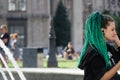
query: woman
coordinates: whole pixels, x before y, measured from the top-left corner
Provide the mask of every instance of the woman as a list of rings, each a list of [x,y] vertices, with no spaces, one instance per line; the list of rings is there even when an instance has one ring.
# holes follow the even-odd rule
[[[1,34],[1,36],[0,37],[4,44],[9,48],[9,41],[10,37],[9,37],[7,25],[3,24],[2,24],[0,28]],[[5,60],[6,60],[6,56],[5,53],[2,48],[0,48],[0,52],[2,55],[4,59]],[[6,67],[5,66],[2,61],[2,67]]]
[[[92,13],[91,13],[89,17],[87,18],[85,26],[85,43],[83,48],[81,52],[78,64],[78,66],[80,69],[84,69],[84,80],[120,80],[120,76],[117,72],[120,68],[120,41],[116,33],[115,28],[115,24],[114,19],[107,15],[102,15],[98,12],[96,11]],[[116,44],[117,48],[116,50],[112,45],[108,44],[109,41],[113,41]]]
[[[18,35],[19,34],[15,33],[14,32],[12,40],[11,47],[13,51],[13,56],[17,62],[19,60],[19,56],[20,54],[18,46]]]
[[[67,47],[65,47],[64,52],[64,57],[69,60],[73,59],[74,55],[75,56],[77,60],[79,56],[75,51],[72,45],[72,44],[71,40],[70,43],[69,41]]]
[[[10,37],[8,33],[8,30],[7,25],[3,24],[3,26],[2,24],[0,28],[2,35],[1,33],[1,38],[3,42],[4,42],[7,47],[9,47],[9,41]]]
[[[64,53],[64,57],[67,59],[72,59],[72,55],[73,56],[75,52],[72,45],[72,42],[68,42],[68,44],[66,48],[65,46]]]

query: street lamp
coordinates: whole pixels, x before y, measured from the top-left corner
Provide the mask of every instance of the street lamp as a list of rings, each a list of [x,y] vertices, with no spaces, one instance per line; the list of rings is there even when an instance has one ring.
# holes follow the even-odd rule
[[[53,23],[53,0],[50,0],[50,5],[51,19],[51,26],[50,30],[49,43],[49,55],[48,62],[47,66],[50,67],[58,67],[58,64],[56,58],[56,46],[55,48],[56,44],[55,45],[56,42],[55,41],[56,37],[54,28]]]

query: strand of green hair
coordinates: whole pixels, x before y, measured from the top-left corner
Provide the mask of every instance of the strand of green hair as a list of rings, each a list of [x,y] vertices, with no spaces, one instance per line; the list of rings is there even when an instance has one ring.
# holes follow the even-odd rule
[[[100,13],[98,12],[92,12],[94,13],[90,13],[92,14],[87,18],[85,26],[85,32],[84,30],[85,34],[85,41],[82,51],[81,51],[79,59],[78,64],[79,65],[83,56],[84,55],[88,45],[89,45],[95,49],[97,51],[98,51],[99,54],[104,58],[106,65],[106,67],[110,67],[110,60],[107,52],[107,48],[106,43],[101,30],[101,21],[102,17]]]

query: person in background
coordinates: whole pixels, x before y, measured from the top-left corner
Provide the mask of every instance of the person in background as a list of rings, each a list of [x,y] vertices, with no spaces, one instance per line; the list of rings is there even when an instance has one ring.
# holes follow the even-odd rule
[[[17,33],[13,33],[12,35],[11,33],[11,51],[12,49],[14,59],[17,61],[19,60],[19,56],[20,54],[18,44],[18,34]]]
[[[71,58],[72,60],[74,56],[77,57],[79,56],[77,55],[79,54],[75,53],[75,51],[72,45],[72,42],[68,42],[68,44],[65,48],[64,51],[64,55],[65,59],[71,60]]]
[[[117,72],[120,68],[120,41],[115,30],[115,23],[112,17],[108,15],[104,15],[99,13],[98,11],[93,11],[89,16],[86,21],[85,28],[85,40],[83,48],[80,54],[80,57],[78,63],[78,68],[83,69],[84,71],[84,80],[120,80],[120,76]],[[112,41],[116,44],[117,48],[117,49],[112,45],[111,45],[107,42]]]
[[[9,45],[10,43],[10,49],[12,52],[12,48],[13,36],[15,34],[11,33],[10,36]]]
[[[9,48],[9,43],[10,37],[8,32],[8,28],[6,24],[2,24],[0,28],[1,34],[1,36],[0,37],[4,44]],[[5,53],[1,47],[0,52],[2,55],[4,59],[5,60],[6,60],[6,56]],[[3,63],[2,62],[2,67],[5,67]]]
[[[4,25],[1,25],[0,29],[1,33],[2,33],[0,37],[6,46],[9,47],[9,43],[10,37],[8,31],[7,25],[3,24]]]

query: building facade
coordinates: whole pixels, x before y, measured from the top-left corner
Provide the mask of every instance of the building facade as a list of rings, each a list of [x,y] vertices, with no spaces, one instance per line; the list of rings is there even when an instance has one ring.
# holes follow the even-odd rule
[[[19,37],[19,42],[21,47],[26,47],[43,48],[48,48],[49,46],[49,33],[50,29],[51,9],[52,11],[53,15],[54,15],[59,0],[0,0],[0,25],[3,24],[7,24],[9,29],[9,33],[18,33]],[[71,34],[71,40],[76,51],[80,51],[82,49],[83,45],[83,29],[84,23],[86,19],[90,13],[91,12],[95,10],[102,12],[105,10],[109,10],[111,13],[112,14],[120,15],[120,1],[118,0],[62,0],[64,5],[66,6],[70,21],[72,25]],[[53,9],[50,8],[52,7]]]
[[[49,0],[0,0],[0,24],[6,24],[8,25],[9,33],[18,33],[19,37],[19,42],[21,47],[30,47],[41,48],[48,47],[49,43],[48,37],[49,39],[49,35],[50,19],[49,21],[50,13],[50,4]]]

